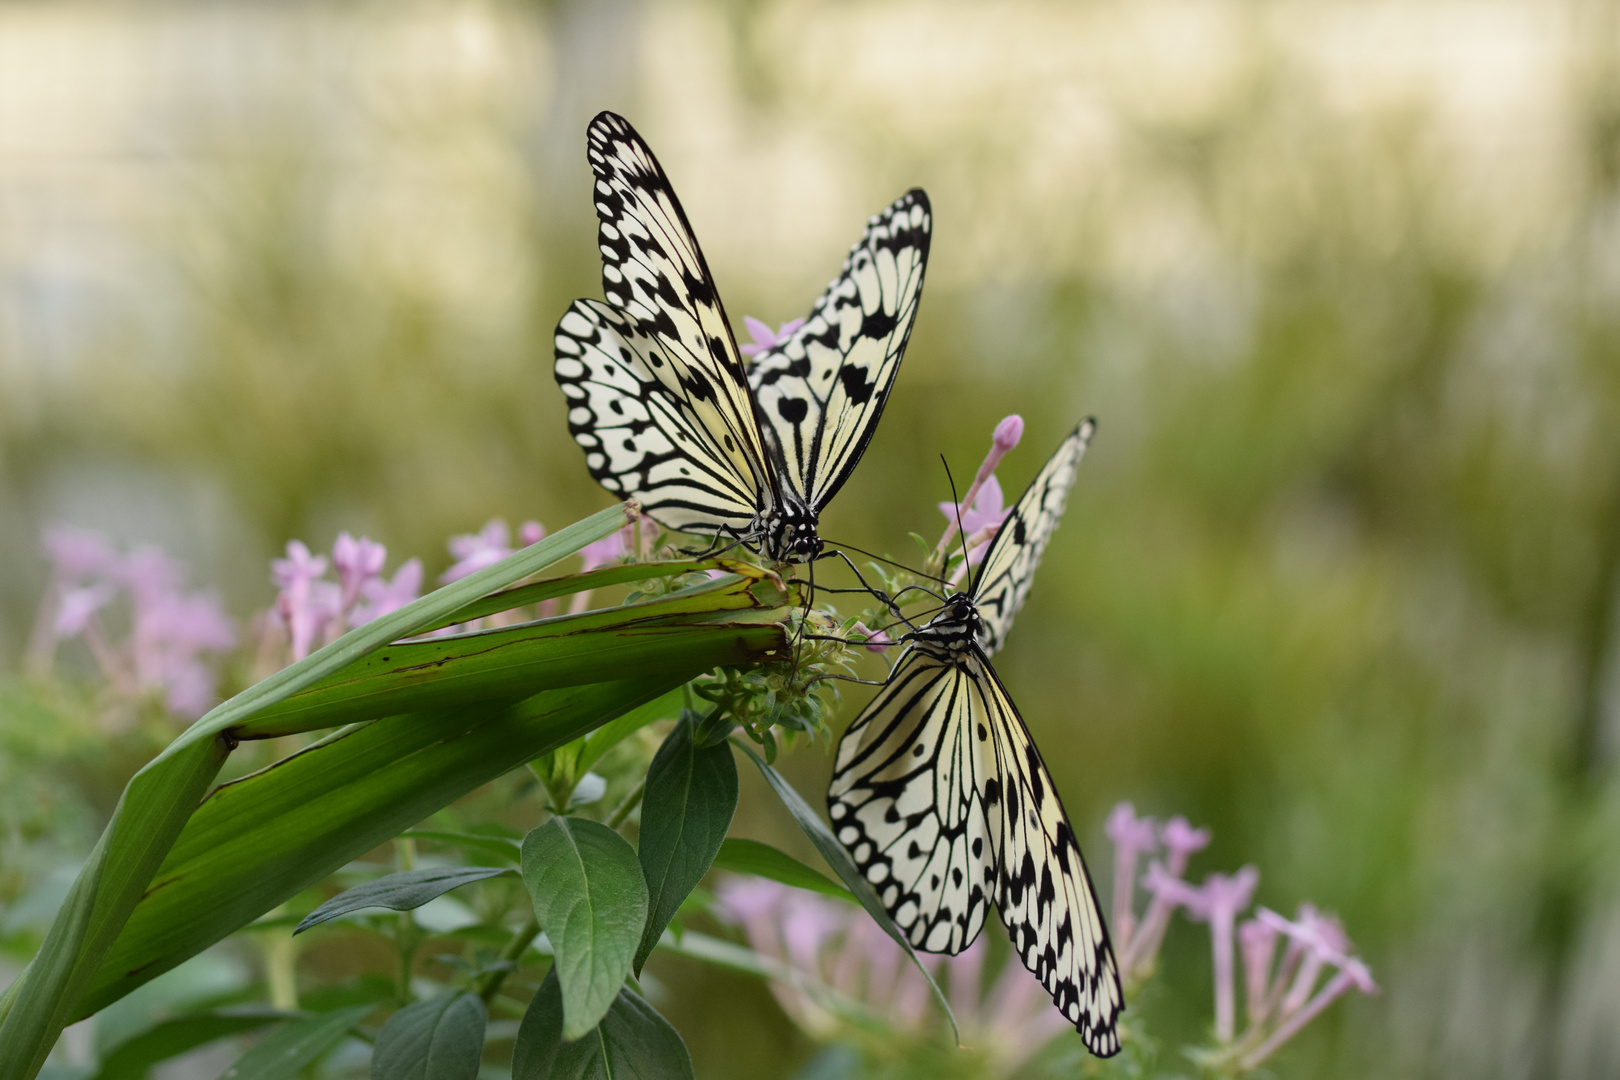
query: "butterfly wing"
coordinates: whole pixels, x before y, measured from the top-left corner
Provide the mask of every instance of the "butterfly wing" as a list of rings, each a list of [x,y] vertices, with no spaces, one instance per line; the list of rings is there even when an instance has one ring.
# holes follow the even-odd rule
[[[902,657],[884,688],[842,737],[828,801],[834,831],[914,948],[956,954],[976,939],[993,899],[1019,955],[1093,1053],[1107,1057],[1120,1049],[1116,1026],[1123,999],[1116,964],[1089,875],[1050,776],[1022,720],[981,651],[952,664],[914,648]]]
[[[751,527],[757,508],[758,490],[751,475],[740,471],[723,441],[658,383],[633,341],[648,347],[625,316],[600,301],[575,300],[558,325],[555,337],[555,375],[568,403],[568,428],[584,451],[589,472],[605,489],[621,497],[635,497],[655,520],[672,529],[721,535],[742,535]]]
[[[986,744],[979,721],[987,714],[980,687],[960,670],[912,648],[902,657],[884,688],[842,736],[828,799],[833,829],[912,945],[932,952],[959,953],[977,937],[996,887],[994,842],[983,800]]]
[[[1023,963],[1039,980],[1093,1053],[1107,1058],[1119,1050],[1117,1019],[1124,1005],[1116,963],[1093,886],[1072,829],[1044,762],[1017,710],[982,652],[975,658],[982,673],[977,684],[988,713],[982,721],[993,749],[994,766],[988,768],[982,791],[1000,859],[995,904]]]
[[[695,528],[712,520],[735,521],[744,502],[750,518],[775,498],[775,477],[761,440],[745,373],[710,272],[680,204],[656,157],[626,120],[605,111],[588,128],[587,157],[595,177],[593,196],[598,217],[603,289],[609,305],[576,303],[564,317],[557,334],[557,375],[570,404],[570,426],[587,453],[603,458],[591,470],[612,492],[639,497],[658,520],[672,527]],[[674,467],[659,469],[654,456],[691,452],[690,467],[703,478],[695,487]],[[601,452],[608,441],[621,445],[635,431],[635,450],[615,455]],[[695,492],[711,487],[727,492],[720,504],[711,505]],[[695,500],[699,507],[683,515],[672,509]]]
[[[796,483],[806,502],[819,513],[850,475],[872,437],[895,380],[918,307],[931,238],[931,208],[923,190],[913,189],[870,220],[862,238],[851,250],[840,275],[827,288],[803,324],[784,341],[756,356],[748,374],[768,443],[778,451],[784,474]]]
[[[1095,429],[1095,421],[1087,418],[1063,441],[1022,495],[996,533],[977,571],[972,597],[984,626],[981,642],[986,656],[993,655],[1004,643],[1014,617],[1024,603],[1041,556],[1062,515],[1080,461]]]

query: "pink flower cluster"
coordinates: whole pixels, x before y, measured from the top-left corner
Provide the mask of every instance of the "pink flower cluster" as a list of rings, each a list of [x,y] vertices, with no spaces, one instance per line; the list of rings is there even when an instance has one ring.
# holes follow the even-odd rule
[[[54,569],[29,648],[33,668],[48,671],[61,641],[82,639],[118,696],[133,701],[156,693],[170,712],[190,719],[201,715],[217,701],[215,672],[202,657],[229,651],[236,644],[235,630],[215,593],[187,590],[183,566],[156,548],[142,547],[122,555],[102,535],[66,527],[47,528],[42,543]],[[110,632],[104,615],[127,600],[127,633],[120,639]]]
[[[932,991],[898,945],[859,907],[760,878],[728,875],[716,890],[723,915],[742,927],[753,950],[777,964],[780,976],[772,981],[772,991],[790,1017],[811,1036],[825,1038],[840,1029],[842,1014],[877,1016],[899,1031],[923,1033]],[[987,990],[981,985],[986,948],[984,936],[954,958],[921,954],[936,980],[944,976],[946,991],[965,1043],[989,1055],[989,1075],[1011,1075],[1050,1041],[1073,1027],[1054,1009],[1040,984],[1013,955],[1004,963]]]
[[[1208,845],[1211,834],[1178,816],[1161,826],[1155,819],[1137,816],[1130,803],[1119,803],[1110,814],[1105,828],[1115,847],[1114,943],[1126,984],[1139,983],[1151,973],[1171,915],[1180,908],[1190,920],[1209,925],[1214,964],[1215,1030],[1222,1058],[1244,1072],[1257,1067],[1331,1003],[1353,988],[1368,994],[1378,991],[1365,964],[1352,955],[1353,946],[1338,921],[1303,903],[1293,921],[1262,907],[1240,924],[1237,918],[1250,904],[1259,881],[1258,869],[1248,865],[1232,875],[1210,874],[1196,887],[1183,878],[1190,856]],[[1240,1037],[1236,1032],[1234,935],[1241,949],[1245,973],[1247,1026]],[[1151,860],[1140,884],[1151,897],[1144,916],[1138,921],[1133,905],[1138,859],[1162,850],[1165,858]],[[1281,962],[1274,962],[1278,938],[1287,939]],[[1318,984],[1324,972],[1331,972],[1325,983]]]
[[[752,343],[740,345],[740,352],[745,356],[752,357],[780,345],[802,326],[805,320],[801,318],[794,319],[782,324],[775,332],[765,323],[750,316],[744,316],[744,324],[753,339]]]
[[[365,624],[418,598],[424,571],[420,560],[413,558],[399,566],[391,580],[381,576],[386,562],[386,547],[365,537],[355,538],[345,531],[336,539],[330,557],[313,554],[301,540],[288,541],[285,558],[272,561],[271,578],[279,590],[273,612],[289,636],[291,661],[301,660],[317,647],[335,640],[352,627]],[[325,578],[329,565],[336,569],[337,581]]]
[[[959,528],[966,538],[967,560],[955,571],[951,583],[956,584],[965,576],[967,569],[982,560],[986,548],[1010,512],[994,471],[1006,454],[1020,442],[1024,426],[1022,418],[1015,414],[1003,419],[995,428],[991,447],[960,504],[947,501],[937,504],[948,524],[936,547],[934,557],[936,561],[949,558],[948,550]]]

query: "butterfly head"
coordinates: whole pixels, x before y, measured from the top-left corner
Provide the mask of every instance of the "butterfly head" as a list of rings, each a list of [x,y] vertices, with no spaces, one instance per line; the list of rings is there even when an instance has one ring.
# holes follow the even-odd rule
[[[968,654],[971,646],[983,637],[983,622],[976,605],[968,594],[959,592],[950,596],[936,615],[922,628],[907,636],[928,652],[943,659],[954,660]]]
[[[760,523],[763,551],[766,556],[779,562],[790,563],[812,561],[819,557],[824,546],[817,532],[818,519],[816,514],[810,507],[795,501],[787,501],[763,517]]]

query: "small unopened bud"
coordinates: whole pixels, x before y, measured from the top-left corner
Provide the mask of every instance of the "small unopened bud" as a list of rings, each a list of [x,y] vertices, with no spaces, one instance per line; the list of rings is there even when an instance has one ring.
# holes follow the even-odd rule
[[[1004,454],[1017,446],[1023,433],[1024,423],[1020,415],[1014,414],[1006,417],[996,427],[993,440],[995,447]]]

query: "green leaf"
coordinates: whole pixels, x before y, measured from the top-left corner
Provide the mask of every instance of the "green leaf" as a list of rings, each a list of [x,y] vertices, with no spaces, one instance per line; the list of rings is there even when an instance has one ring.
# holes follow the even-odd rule
[[[328,1013],[318,1014],[285,1026],[265,1037],[222,1074],[219,1080],[292,1080],[304,1068],[340,1042],[373,1009],[368,1004]]]
[[[296,934],[350,912],[372,907],[385,907],[397,911],[412,910],[462,885],[515,872],[509,868],[451,867],[404,871],[390,874],[347,890],[323,903],[301,921],[294,930]]]
[[[196,810],[136,908],[76,1009],[78,1018],[88,1014],[222,938],[386,840],[509,769],[587,733],[720,664],[755,663],[786,647],[780,623],[753,621],[782,616],[782,610],[737,609],[738,595],[765,585],[733,577],[729,590],[710,590],[678,617],[701,623],[687,640],[686,668],[669,674],[541,692],[511,706],[496,702],[391,718],[338,731],[272,767],[217,789]],[[639,671],[641,636],[630,614],[613,615],[618,629],[597,636],[617,642],[620,673]]]
[[[707,559],[656,561],[617,565],[541,581],[492,594],[453,612],[434,626],[423,627],[423,632],[445,626],[467,622],[489,615],[531,605],[548,599],[623,583],[637,582],[718,568],[732,570],[736,560]]]
[[[620,991],[599,1025],[576,1042],[563,1042],[563,995],[555,970],[542,983],[520,1025],[513,1056],[512,1080],[694,1080],[694,1071],[686,1048],[677,1031],[644,1000],[626,989]]]
[[[258,773],[214,790],[194,814],[115,944],[78,1012],[85,1016],[219,940],[450,803],[529,758],[670,689],[671,676],[652,680],[592,685],[545,692],[508,709],[480,706],[456,712],[399,718],[343,730]]]
[[[757,875],[794,887],[819,892],[825,895],[854,903],[856,899],[852,893],[813,868],[773,846],[757,841],[739,838],[727,838],[714,861],[715,866],[735,872]]]
[[[786,780],[744,743],[733,738],[733,743],[740,747],[758,767],[774,791],[818,851],[872,918],[909,956],[927,981],[951,1025],[954,1037],[960,1044],[960,1032],[947,1000],[909,942],[887,913],[874,891],[829,828]]]
[[[144,1080],[153,1066],[223,1038],[291,1019],[297,1019],[296,1015],[264,1010],[238,1013],[202,1013],[163,1021],[121,1043],[104,1057],[92,1080]]]
[[[574,1040],[591,1030],[607,1011],[628,975],[647,916],[648,890],[634,849],[622,836],[601,824],[583,819],[556,817],[529,833],[523,844],[522,874],[532,898],[535,914],[553,947],[564,1007],[563,1037]]]
[[[738,778],[731,750],[725,743],[699,748],[694,741],[695,715],[687,711],[665,740],[649,767],[643,803],[638,855],[649,892],[649,914],[633,964],[637,974],[686,897],[706,874],[725,838],[738,802]]]
[[[254,715],[386,644],[497,589],[532,574],[619,528],[633,509],[627,505],[604,510],[490,566],[357,629],[218,706],[196,722],[131,780],[34,960],[0,997],[0,1076],[24,1080],[35,1076],[103,964],[158,868],[239,736],[230,732]]]
[[[372,1056],[371,1080],[474,1080],[478,1074],[488,1015],[484,1003],[474,992],[448,992],[404,1007],[389,1018],[378,1036]]]

